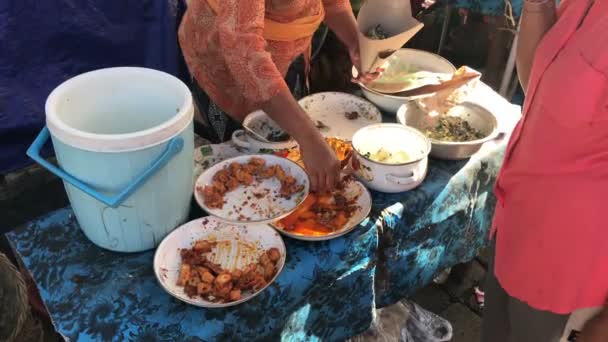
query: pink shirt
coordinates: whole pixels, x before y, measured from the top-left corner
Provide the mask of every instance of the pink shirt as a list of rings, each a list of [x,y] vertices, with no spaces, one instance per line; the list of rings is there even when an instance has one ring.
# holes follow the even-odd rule
[[[537,50],[532,68],[523,116],[512,135],[495,189],[498,200],[493,226],[496,236],[495,273],[504,289],[511,295],[538,309],[561,313],[569,313],[577,309],[604,305],[608,298],[608,0],[597,0],[585,16],[590,0],[562,0],[556,23],[545,36]]]

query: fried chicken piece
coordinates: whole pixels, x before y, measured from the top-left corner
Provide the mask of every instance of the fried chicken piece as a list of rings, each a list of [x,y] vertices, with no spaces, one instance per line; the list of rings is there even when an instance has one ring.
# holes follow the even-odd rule
[[[226,183],[231,176],[230,173],[230,171],[226,169],[222,169],[222,170],[217,171],[215,175],[213,176],[212,180],[221,183]]]
[[[228,300],[231,301],[236,301],[241,299],[241,290],[239,289],[234,289],[230,291],[229,294]]]
[[[217,188],[212,185],[210,187],[209,185],[204,187],[202,192],[203,194],[205,205],[211,208],[222,208],[224,203],[223,194],[217,190]]]
[[[201,282],[197,285],[196,290],[197,288],[197,294],[200,295],[205,295],[211,292],[212,288],[212,285],[208,283],[202,282]]]
[[[261,172],[262,172],[265,167],[265,160],[264,160],[260,158],[253,158],[249,160],[249,161],[245,166],[246,171],[251,174],[255,176],[256,176]]]
[[[216,277],[214,281],[214,285],[219,288],[219,287],[223,287],[232,282],[232,278],[230,273],[221,273]]]
[[[235,172],[235,176],[237,180],[241,183],[245,185],[249,185],[253,183],[254,179],[252,175],[245,170],[244,168],[240,168]]]
[[[180,267],[180,270],[178,279],[176,283],[176,285],[181,286],[185,286],[191,274],[191,268],[190,264],[182,263]]]
[[[305,187],[303,185],[291,184],[293,185],[282,186],[280,190],[280,195],[285,198],[288,198],[297,193],[302,191]]]
[[[251,283],[251,288],[256,291],[259,290],[265,286],[266,286],[267,283],[263,276],[262,276],[258,274],[258,275],[254,277],[253,281]]]
[[[237,170],[241,168],[241,166],[240,164],[236,162],[233,162],[229,164],[228,167],[229,170],[232,174],[233,175],[235,174]]]
[[[258,175],[258,178],[261,179],[265,179],[273,177],[276,175],[276,170],[275,165],[264,168]]]
[[[210,284],[212,284],[214,281],[216,277],[210,272],[204,272],[200,277],[203,283],[204,282]]]
[[[214,180],[211,185],[211,186],[214,190],[215,193],[223,195],[228,191],[224,182],[216,181]]]
[[[232,177],[228,179],[229,180],[225,183],[225,187],[227,190],[227,192],[229,192],[235,189],[240,185],[239,181],[236,177]]]
[[[207,260],[204,261],[203,266],[204,266],[210,270],[213,274],[218,275],[222,273],[223,271],[220,265],[219,265]]]
[[[259,257],[259,263],[263,266],[265,266],[272,263],[269,257],[266,253],[265,253]]]
[[[283,182],[286,178],[287,176],[284,170],[278,165],[274,165],[272,166],[274,169],[274,175],[279,181]]]
[[[217,286],[217,283],[214,288],[213,293],[215,296],[220,297],[225,299],[229,298],[229,295],[233,288],[232,282],[228,282],[222,286]]]
[[[266,253],[266,254],[271,261],[276,264],[280,259],[281,255],[278,249],[276,248],[270,248]]]
[[[204,266],[204,265],[207,261],[206,257],[203,253],[199,253],[191,249],[183,249],[180,251],[180,255],[183,263],[192,265],[197,266]]]
[[[192,275],[191,273],[192,276],[188,279],[187,284],[188,286],[197,287],[197,285],[201,282],[199,277],[196,275]]]
[[[275,266],[273,263],[269,263],[265,265],[264,266],[264,278],[266,281],[270,281],[274,276],[275,274]]]
[[[266,162],[265,161],[264,159],[256,157],[254,157],[250,159],[248,163],[249,164],[253,166],[255,166],[259,168],[264,167]]]
[[[184,291],[187,296],[191,298],[197,295],[197,287],[193,286],[189,286],[187,284],[184,288]]]
[[[211,252],[213,248],[216,244],[215,242],[211,242],[206,240],[197,240],[192,248],[192,249],[200,253],[204,253]]]
[[[233,281],[238,283],[239,280],[243,274],[243,272],[242,271],[237,269],[238,270],[234,270],[236,271],[231,272],[231,276]]]

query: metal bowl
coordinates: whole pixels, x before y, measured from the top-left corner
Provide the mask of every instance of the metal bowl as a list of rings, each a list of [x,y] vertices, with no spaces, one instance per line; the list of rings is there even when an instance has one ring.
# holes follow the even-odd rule
[[[498,138],[500,134],[496,117],[488,110],[477,104],[469,102],[465,102],[452,108],[450,112],[450,116],[457,116],[468,122],[471,126],[484,134],[485,138],[463,142],[450,142],[431,139],[432,148],[430,154],[431,156],[439,159],[454,160],[459,160],[469,158],[479,150],[484,143]],[[415,128],[423,132],[429,127],[433,127],[437,122],[439,116],[431,116],[424,111],[414,102],[410,102],[401,106],[397,113],[397,119],[399,123]]]
[[[388,60],[390,64],[410,65],[417,71],[426,71],[447,74],[451,74],[456,71],[456,67],[446,59],[438,55],[428,52],[420,50],[403,48],[395,52]],[[423,97],[427,95],[412,97],[405,97],[380,93],[362,84],[359,84],[364,96],[370,101],[383,110],[391,113],[395,113],[401,105],[413,99]],[[356,68],[352,67],[352,73],[354,77],[356,74]]]

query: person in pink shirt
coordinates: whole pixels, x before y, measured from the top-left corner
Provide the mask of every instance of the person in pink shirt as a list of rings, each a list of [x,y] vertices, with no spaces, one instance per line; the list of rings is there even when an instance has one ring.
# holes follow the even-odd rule
[[[517,64],[519,79],[526,93],[523,115],[509,142],[495,188],[497,203],[491,236],[494,242],[494,254],[486,282],[486,306],[481,338],[485,342],[537,342],[570,341],[585,342],[608,341],[608,158],[608,0],[562,0],[557,9],[554,0],[525,0],[518,45]],[[582,317],[585,312],[590,319],[581,328],[569,329],[575,317]]]

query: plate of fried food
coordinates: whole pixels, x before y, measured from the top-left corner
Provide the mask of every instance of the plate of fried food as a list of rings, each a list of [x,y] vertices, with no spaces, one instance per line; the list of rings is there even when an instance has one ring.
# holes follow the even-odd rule
[[[280,232],[295,239],[311,241],[329,240],[347,234],[368,217],[372,204],[371,195],[364,185],[349,175],[344,175],[336,188],[333,192],[324,194],[310,193],[303,202],[296,210],[286,217],[271,224]]]
[[[268,225],[260,224],[239,225],[223,221],[214,217],[206,217],[186,223],[170,233],[159,245],[154,258],[154,272],[161,286],[171,295],[187,303],[197,306],[211,308],[219,308],[240,304],[256,296],[273,282],[281,271],[285,263],[286,251],[284,243],[280,235]]]
[[[352,155],[353,151],[352,145],[350,142],[340,138],[334,137],[326,137],[325,139],[331,149],[335,152],[337,157],[341,161],[343,168],[348,163]],[[297,147],[289,150],[284,156],[295,162],[299,165],[303,167],[305,166],[302,157],[300,149]]]
[[[308,193],[310,186],[308,175],[300,165],[288,159],[272,155],[265,154],[235,157],[221,162],[213,166],[202,173],[195,183],[195,198],[198,203],[206,212],[223,220],[235,223],[269,223],[280,219],[288,215],[300,205]]]

